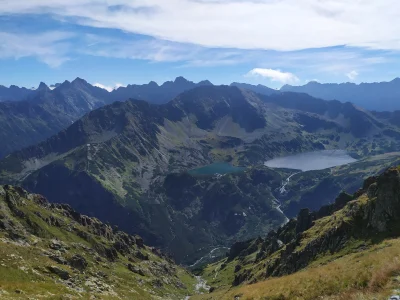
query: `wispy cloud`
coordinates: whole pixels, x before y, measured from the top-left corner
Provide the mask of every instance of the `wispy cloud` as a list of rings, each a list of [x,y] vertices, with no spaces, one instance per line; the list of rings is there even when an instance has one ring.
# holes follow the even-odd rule
[[[390,56],[386,53],[379,53],[380,51],[369,51],[356,48],[340,47],[294,51],[253,50],[233,49],[209,48],[191,44],[180,43],[154,39],[150,38],[137,40],[128,35],[121,38],[100,36],[91,34],[85,36],[85,42],[88,46],[79,48],[81,53],[98,56],[109,57],[137,59],[141,59],[156,62],[180,62],[182,67],[202,67],[225,66],[243,64],[249,63],[258,65],[262,68],[268,68],[277,69],[281,68],[290,69],[299,68],[307,70],[311,70],[316,73],[320,72],[343,73],[349,72],[354,69],[359,69],[373,65],[386,63]]]
[[[202,51],[201,47],[149,38],[139,40],[132,38],[132,36],[125,38],[114,38],[105,36],[101,36],[89,34],[85,36],[87,47],[81,47],[77,50],[83,54],[105,57],[109,57],[129,59],[138,59],[156,62],[168,62],[187,61],[195,57],[198,53]]]
[[[76,33],[57,31],[26,33],[16,32],[0,32],[0,37],[3,41],[0,47],[0,59],[18,59],[22,57],[34,57],[52,67],[58,67],[65,62],[78,56],[85,55],[113,58],[132,59],[144,60],[157,63],[169,62],[174,63],[176,67],[190,68],[241,65],[256,65],[261,69],[284,70],[301,70],[307,73],[307,77],[319,77],[321,73],[328,73],[343,76],[353,70],[362,71],[372,66],[386,63],[396,54],[386,51],[380,51],[362,50],[358,48],[340,47],[294,51],[255,50],[209,48],[191,44],[174,42],[147,37],[140,37],[127,33],[116,36],[110,36],[106,33],[100,32],[96,34],[82,32]]]
[[[57,67],[71,58],[67,54],[69,51],[70,45],[67,41],[75,35],[68,32],[50,31],[34,35],[32,34],[27,34],[0,32],[0,40],[2,41],[0,45],[0,58],[5,59],[10,58],[17,59],[25,57],[34,57],[52,67]]]
[[[0,14],[33,14],[44,13],[66,18],[68,21],[94,27],[119,29],[128,32],[137,33],[175,42],[188,43],[209,47],[221,47],[247,49],[264,49],[286,51],[344,45],[376,49],[400,49],[400,27],[392,24],[397,24],[400,16],[400,2],[396,0],[371,1],[365,0],[356,1],[352,0],[287,0],[283,1],[227,0],[167,0],[163,1],[155,0],[115,0],[111,1],[89,0],[46,0],[12,1],[3,0],[5,5],[0,5]]]
[[[283,84],[296,83],[300,81],[298,77],[292,73],[288,72],[283,72],[279,70],[268,69],[258,68],[254,68],[245,75],[245,76],[249,77],[254,76],[259,76],[270,79],[272,81],[283,83]]]

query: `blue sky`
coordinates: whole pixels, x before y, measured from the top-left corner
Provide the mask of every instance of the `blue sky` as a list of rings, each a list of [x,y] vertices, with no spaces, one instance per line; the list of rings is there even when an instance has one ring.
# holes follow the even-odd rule
[[[400,64],[400,3],[396,0],[382,0],[378,1],[360,0],[157,0],[38,0],[21,1],[0,0],[0,84],[7,86],[14,84],[28,87],[37,86],[41,80],[50,84],[81,77],[93,84],[97,83],[110,88],[118,84],[146,83],[153,80],[159,83],[181,76],[193,81],[208,79],[217,85],[235,81],[262,84],[275,88],[287,84],[300,85],[312,80],[323,82],[361,82],[388,81],[399,76]]]

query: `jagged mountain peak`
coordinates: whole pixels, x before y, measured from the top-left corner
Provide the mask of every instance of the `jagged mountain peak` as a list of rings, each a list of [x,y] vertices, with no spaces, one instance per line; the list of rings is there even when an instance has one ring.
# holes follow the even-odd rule
[[[179,84],[189,83],[191,81],[189,81],[185,78],[183,76],[179,76],[175,78],[174,83]]]
[[[150,81],[148,84],[149,87],[156,87],[154,88],[159,87],[158,83],[157,83],[154,81]]]
[[[208,80],[203,80],[199,82],[198,81],[198,85],[213,85],[213,83]]]
[[[71,82],[74,83],[88,84],[89,83],[85,80],[79,77],[77,77]]]
[[[61,89],[70,87],[71,83],[69,80],[66,80],[60,84],[56,89],[57,91],[57,89]]]
[[[40,82],[39,86],[38,86],[37,90],[48,90],[49,88],[44,82]]]
[[[73,86],[80,88],[92,88],[94,87],[85,80],[79,77],[78,77],[72,81],[71,84]]]

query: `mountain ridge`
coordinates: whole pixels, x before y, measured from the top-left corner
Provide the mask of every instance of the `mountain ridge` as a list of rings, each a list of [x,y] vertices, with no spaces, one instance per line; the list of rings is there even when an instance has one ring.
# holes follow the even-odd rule
[[[396,78],[388,82],[363,83],[357,84],[348,82],[339,84],[333,83],[326,83],[310,82],[302,86],[294,86],[286,85],[281,88],[283,92],[288,91],[306,93],[315,97],[327,100],[339,100],[343,102],[351,102],[358,106],[362,107],[369,110],[382,111],[389,111],[400,110],[400,106],[399,102],[400,96],[400,78]]]

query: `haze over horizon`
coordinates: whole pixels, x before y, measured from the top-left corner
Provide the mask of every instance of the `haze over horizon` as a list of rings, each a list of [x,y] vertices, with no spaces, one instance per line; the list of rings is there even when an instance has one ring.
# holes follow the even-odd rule
[[[265,85],[272,88],[280,88],[283,84],[302,85],[312,80],[325,83],[390,81],[399,75],[399,29],[394,25],[400,14],[400,3],[390,0],[373,3],[368,1],[332,0],[322,3],[316,0],[255,1],[249,0],[208,1],[174,0],[160,2],[155,0],[139,1],[114,0],[110,1],[82,0],[61,1],[37,0],[9,3],[5,0],[0,0],[0,21],[2,25],[0,32],[3,44],[0,48],[0,84],[5,86],[14,85],[36,88],[41,81],[51,84],[78,77],[84,78],[92,84],[98,83],[106,87],[131,84],[141,84],[154,81],[160,84],[181,75],[194,82],[207,79],[216,84],[228,84],[234,81]],[[35,70],[35,77],[28,71]]]

